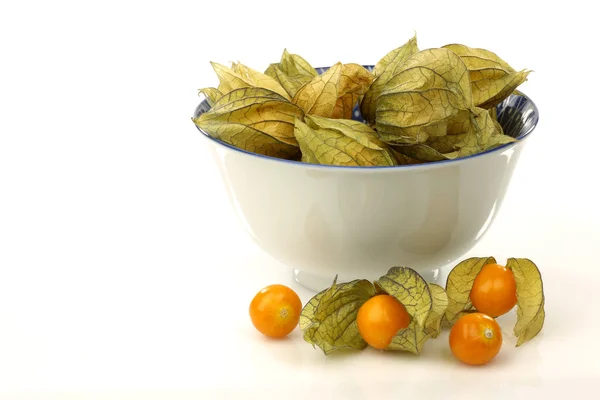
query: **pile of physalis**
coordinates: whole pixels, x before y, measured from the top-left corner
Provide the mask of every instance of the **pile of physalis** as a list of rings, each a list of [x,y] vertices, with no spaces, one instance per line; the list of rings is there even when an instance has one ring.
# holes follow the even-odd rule
[[[530,70],[516,70],[496,54],[488,50],[456,44],[420,50],[415,37],[382,57],[371,70],[355,63],[335,63],[325,71],[318,71],[301,56],[284,51],[279,62],[273,63],[262,73],[238,62],[229,67],[213,62],[212,66],[218,78],[218,86],[200,89],[211,109],[192,119],[198,128],[213,138],[246,151],[267,156],[316,164],[369,167],[374,166],[391,166],[457,159],[487,151],[516,141],[517,132],[505,132],[497,120],[496,107],[510,95],[520,95],[516,89],[527,80]],[[365,123],[352,119],[356,107]]]
[[[349,349],[362,350],[369,346],[382,350],[410,352],[419,355],[428,341],[437,338],[443,328],[450,328],[449,345],[454,356],[462,362],[475,365],[487,363],[497,355],[502,345],[502,332],[495,319],[517,307],[517,320],[514,330],[518,346],[532,339],[541,331],[545,320],[543,285],[540,271],[532,261],[522,258],[509,258],[505,266],[499,265],[493,257],[466,259],[454,267],[448,277],[445,289],[437,284],[427,282],[413,269],[406,267],[393,267],[383,276],[374,282],[362,279],[344,283],[333,282],[330,287],[315,295],[302,307],[299,297],[290,289],[279,284],[258,293],[250,307],[253,324],[264,334],[274,337],[286,336],[299,324],[305,341],[322,349],[326,355],[338,350]]]

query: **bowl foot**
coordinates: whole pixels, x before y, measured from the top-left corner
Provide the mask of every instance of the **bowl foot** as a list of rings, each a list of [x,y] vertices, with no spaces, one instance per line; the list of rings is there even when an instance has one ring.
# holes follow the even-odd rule
[[[319,292],[331,286],[335,277],[329,277],[312,274],[295,268],[293,271],[295,281],[305,288],[314,292]],[[440,284],[443,286],[445,283],[445,277],[442,283],[442,268],[438,268],[424,271],[419,271],[419,273],[427,282]],[[341,275],[338,275],[337,283],[349,282],[350,281],[359,278]],[[372,281],[377,279],[379,277],[371,277],[366,276],[359,279],[368,279]]]

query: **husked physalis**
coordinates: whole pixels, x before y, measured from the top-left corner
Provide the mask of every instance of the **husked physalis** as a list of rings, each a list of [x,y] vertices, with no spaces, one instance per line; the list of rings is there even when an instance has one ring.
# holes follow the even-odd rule
[[[238,62],[229,67],[213,62],[212,66],[219,80],[218,86],[199,89],[206,98],[211,109],[192,120],[199,128],[216,139],[253,153],[314,164],[367,167],[423,163],[457,159],[487,151],[517,141],[512,135],[506,134],[496,118],[496,106],[511,95],[520,95],[517,88],[527,80],[530,70],[518,71],[493,52],[460,44],[450,44],[437,48],[419,50],[416,35],[404,44],[390,51],[370,70],[359,64],[337,62],[321,74],[303,57],[284,51],[279,62],[273,63],[262,73]],[[360,120],[353,111],[360,110]]]
[[[302,308],[299,324],[305,341],[322,349],[326,355],[339,350],[350,349],[362,350],[369,346],[385,351],[398,350],[421,354],[427,341],[438,337],[444,327],[452,328],[450,334],[450,348],[457,358],[467,363],[476,364],[486,363],[496,356],[502,344],[501,330],[494,318],[504,314],[517,306],[517,322],[514,328],[518,346],[535,337],[542,329],[545,317],[543,287],[540,272],[532,261],[522,258],[509,258],[505,266],[499,265],[493,257],[473,257],[460,262],[450,271],[445,289],[437,284],[427,282],[413,269],[406,267],[391,267],[385,275],[373,282],[363,279],[340,283],[335,278],[332,285],[311,298]]]
[[[419,355],[428,339],[437,337],[441,330],[441,322],[447,303],[447,298],[442,287],[425,281],[416,271],[407,267],[392,267],[388,272],[373,283],[367,280],[356,280],[344,283],[334,283],[328,288],[314,296],[304,307],[301,314],[300,325],[305,341],[321,348],[325,354],[344,349],[356,349],[361,350],[369,346],[383,350],[407,351]]]
[[[454,267],[447,278],[446,291],[449,302],[444,318],[444,325],[451,326],[462,316],[476,311],[495,317],[502,315],[517,306],[517,320],[514,330],[518,346],[534,338],[542,329],[545,319],[545,301],[541,273],[537,267],[531,260],[524,258],[509,258],[505,266],[499,265],[493,257],[482,258],[474,257],[465,260]]]

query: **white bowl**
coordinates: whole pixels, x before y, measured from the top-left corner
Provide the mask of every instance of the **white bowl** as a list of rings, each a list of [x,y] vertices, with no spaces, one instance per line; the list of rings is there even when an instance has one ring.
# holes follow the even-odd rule
[[[498,119],[506,133],[519,138],[517,142],[480,154],[463,159],[416,165],[389,167],[345,167],[316,165],[272,158],[244,151],[203,134],[222,175],[231,203],[243,226],[262,250],[294,271],[297,282],[310,289],[319,291],[330,285],[337,274],[339,282],[360,278],[376,279],[393,266],[402,265],[414,268],[430,281],[434,281],[440,269],[458,260],[478,242],[493,222],[501,205],[527,136],[534,128],[539,117],[534,103],[525,96],[512,95],[498,106]],[[207,110],[208,104],[204,102],[196,108],[195,117]]]

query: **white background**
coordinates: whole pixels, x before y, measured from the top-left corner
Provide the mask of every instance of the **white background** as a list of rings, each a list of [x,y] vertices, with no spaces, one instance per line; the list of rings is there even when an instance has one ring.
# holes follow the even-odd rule
[[[420,398],[532,398],[578,394],[585,388],[595,388],[600,377],[598,303],[599,272],[598,151],[600,144],[598,122],[597,15],[586,2],[420,2],[232,1],[56,1],[1,2],[0,9],[0,399],[64,399],[239,398],[333,398],[361,399],[412,396]],[[341,61],[371,64],[417,32],[420,48],[437,47],[453,42],[493,50],[516,68],[534,70],[521,89],[533,98],[540,110],[540,122],[526,147],[499,216],[484,240],[469,255],[492,255],[501,261],[511,256],[532,258],[542,269],[547,297],[547,320],[542,334],[518,350],[509,336],[495,362],[483,368],[467,368],[451,360],[444,335],[421,358],[367,351],[350,356],[327,357],[304,342],[297,330],[286,341],[270,342],[253,329],[246,313],[250,299],[262,287],[271,283],[288,284],[307,302],[311,294],[293,281],[291,271],[257,249],[235,219],[207,148],[189,117],[199,100],[196,89],[217,84],[209,62],[239,61],[259,70],[278,60],[284,48],[304,57],[317,67]],[[510,335],[514,314],[500,319],[504,330]]]

